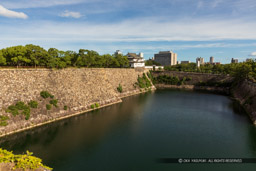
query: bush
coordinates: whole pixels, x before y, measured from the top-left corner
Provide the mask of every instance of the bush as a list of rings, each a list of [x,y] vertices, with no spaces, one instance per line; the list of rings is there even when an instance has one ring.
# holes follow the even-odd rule
[[[46,108],[47,110],[51,110],[52,106],[51,104],[46,104]]]
[[[69,109],[68,108],[65,104],[64,109],[65,110]]]
[[[30,117],[30,107],[28,106],[23,110],[22,114],[25,115],[25,119],[28,120]]]
[[[98,108],[100,105],[97,103],[95,103],[95,107]]]
[[[19,113],[18,109],[13,105],[11,105],[11,107],[10,105],[6,111],[8,113],[10,113],[14,116],[18,115]]]
[[[192,77],[188,77],[187,76],[186,81],[191,81],[192,79]]]
[[[144,72],[142,77],[138,76],[137,83],[137,85],[141,88],[147,88],[152,86],[151,83],[146,76]]]
[[[7,120],[10,118],[7,116],[2,116],[4,115],[0,116],[0,126],[7,126],[8,125]]]
[[[122,93],[123,90],[121,85],[119,84],[118,88],[117,86],[117,91],[120,93]]]
[[[54,96],[47,91],[43,91],[41,92],[40,93],[41,97],[45,99],[51,97],[49,98],[54,98]]]
[[[91,106],[91,109],[94,109],[95,107],[95,105],[93,103]]]
[[[33,100],[29,102],[28,105],[32,108],[37,108],[38,106],[38,102],[37,101],[33,101]]]
[[[56,99],[52,99],[51,101],[50,99],[50,104],[51,104],[56,107],[59,107],[57,106],[58,100]]]
[[[21,115],[22,114],[25,115],[25,119],[28,120],[30,116],[30,106],[25,104],[24,102],[20,101],[18,102],[17,102],[15,106],[13,105],[9,106],[7,110],[5,111],[9,113],[10,113],[14,116],[21,114],[19,112],[21,109],[22,111]]]

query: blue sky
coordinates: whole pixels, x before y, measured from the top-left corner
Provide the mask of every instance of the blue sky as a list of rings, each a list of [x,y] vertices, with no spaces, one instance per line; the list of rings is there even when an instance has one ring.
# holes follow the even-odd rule
[[[58,0],[0,0],[0,48],[17,45],[34,44],[39,45],[47,49],[51,47],[55,47],[62,50],[73,50],[77,51],[81,48],[95,50],[101,54],[108,53],[112,54],[115,50],[119,49],[125,54],[128,52],[144,53],[146,59],[152,56],[159,51],[166,50],[172,50],[178,54],[178,60],[189,60],[194,62],[196,57],[204,57],[207,62],[210,56],[214,56],[216,61],[229,64],[231,57],[238,58],[240,62],[247,58],[256,56],[256,0],[147,0]]]

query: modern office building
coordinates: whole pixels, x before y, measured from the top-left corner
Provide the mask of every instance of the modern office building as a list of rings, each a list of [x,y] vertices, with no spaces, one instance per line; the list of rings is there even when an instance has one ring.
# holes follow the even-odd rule
[[[232,58],[231,61],[231,63],[238,63],[238,59],[236,59]]]
[[[210,58],[210,64],[214,64],[214,57],[212,55]]]
[[[145,62],[143,53],[139,53],[138,55],[135,53],[129,53],[126,55],[129,61],[129,63],[130,67],[135,68],[141,67],[145,67]]]
[[[197,67],[200,67],[200,65],[204,65],[204,58],[200,57],[199,57],[197,58],[196,59],[196,63]]]
[[[171,51],[161,51],[157,54],[154,54],[154,60],[164,66],[176,65],[177,63],[177,54]]]

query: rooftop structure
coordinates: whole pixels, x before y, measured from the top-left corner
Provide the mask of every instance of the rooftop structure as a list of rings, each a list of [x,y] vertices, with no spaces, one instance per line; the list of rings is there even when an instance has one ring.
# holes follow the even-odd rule
[[[143,53],[139,53],[138,55],[135,53],[129,53],[126,55],[129,61],[129,63],[130,67],[134,68],[141,67],[145,67],[145,62]]]
[[[115,55],[122,55],[122,52],[120,50],[116,50]]]

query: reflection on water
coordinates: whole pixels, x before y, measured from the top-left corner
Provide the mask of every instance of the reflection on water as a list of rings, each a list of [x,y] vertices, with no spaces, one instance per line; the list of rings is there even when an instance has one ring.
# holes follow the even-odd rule
[[[70,118],[50,124],[24,132],[13,135],[6,138],[1,138],[1,147],[10,150],[14,151],[16,153],[22,153],[27,150],[32,151],[36,155],[43,158],[45,162],[50,163],[57,158],[71,154],[77,149],[81,148],[81,147],[93,150],[108,134],[112,129],[118,129],[127,123],[135,119],[143,116],[138,116],[144,113],[142,111],[146,102],[149,103],[150,97],[147,97],[151,94],[142,94],[140,95],[126,98],[123,103],[118,104],[100,109],[74,117]]]
[[[221,169],[219,165],[206,166],[165,164],[160,164],[155,162],[157,158],[168,157],[188,157],[213,157],[220,158],[224,157],[233,158],[238,158],[243,157],[252,158],[256,158],[256,130],[250,121],[247,115],[232,101],[226,96],[189,91],[169,90],[158,90],[154,93],[148,93],[126,98],[121,103],[44,126],[8,137],[0,139],[1,147],[14,151],[16,153],[22,153],[28,150],[32,151],[37,156],[42,158],[44,163],[52,167],[56,170],[141,170],[178,170],[183,169],[196,170],[242,170],[251,170],[255,169],[255,165],[222,165]]]

